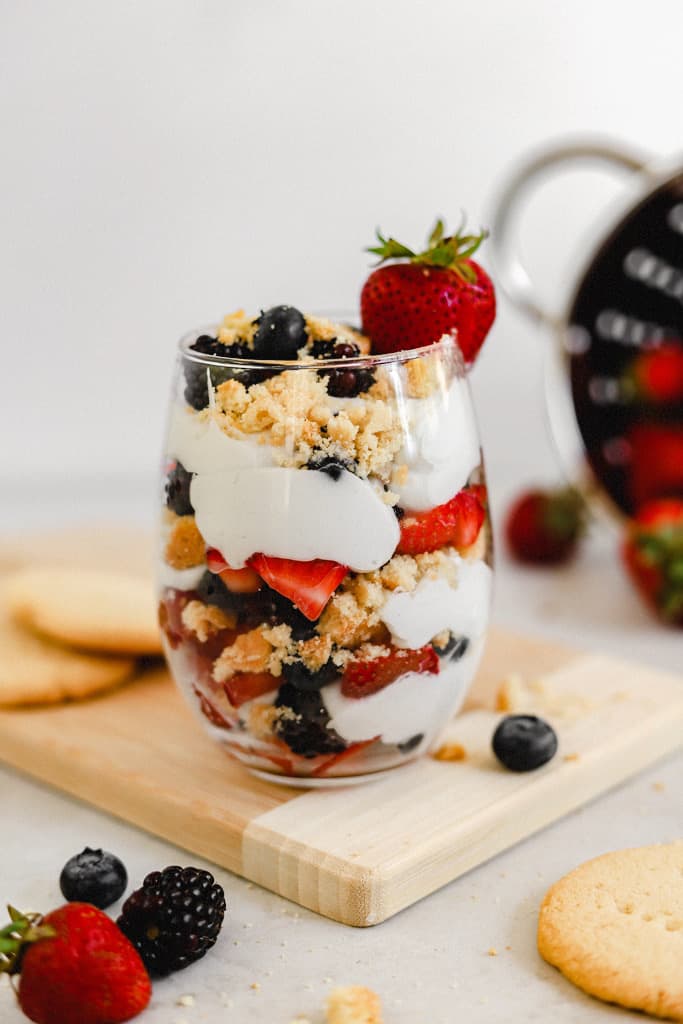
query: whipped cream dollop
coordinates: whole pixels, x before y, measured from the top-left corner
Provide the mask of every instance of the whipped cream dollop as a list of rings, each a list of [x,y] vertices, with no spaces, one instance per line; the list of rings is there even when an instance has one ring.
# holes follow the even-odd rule
[[[169,428],[168,453],[194,474],[189,491],[198,527],[208,546],[217,548],[232,568],[241,568],[255,552],[294,560],[330,559],[360,572],[375,570],[392,556],[401,534],[396,517],[375,486],[342,469],[336,479],[324,472],[274,466],[271,449],[246,436],[235,438],[225,434],[212,417],[200,417],[185,408],[174,407]]]
[[[336,480],[324,472],[277,467],[257,467],[210,473],[198,473],[190,484],[190,496],[199,530],[209,546],[216,547],[233,568],[241,568],[255,552],[295,560],[330,559],[361,573],[374,570],[391,558],[399,539],[399,526],[392,509],[384,503],[373,485],[343,469]]]
[[[350,743],[366,740],[379,735],[385,743],[401,743],[421,732],[428,738],[434,736],[461,704],[479,661],[483,646],[483,638],[471,646],[460,661],[441,663],[441,671],[437,674],[408,673],[375,694],[359,699],[344,697],[340,684],[334,683],[323,688],[321,692],[324,703],[331,719],[328,725]]]
[[[404,464],[408,470],[406,478],[392,482],[392,489],[399,494],[399,505],[410,511],[422,511],[444,503],[465,486],[472,471],[481,464],[481,454],[473,408],[467,382],[456,377],[446,393],[439,392],[425,398],[406,400],[407,417],[404,446],[396,457],[396,465]]]
[[[491,594],[492,573],[488,565],[482,561],[470,562],[454,554],[453,559],[457,566],[457,587],[453,587],[444,579],[423,578],[413,591],[408,593],[392,593],[385,602],[381,614],[384,622],[390,630],[394,644],[403,647],[417,648],[422,646],[443,630],[448,629],[457,635],[475,639],[483,634],[488,618]]]

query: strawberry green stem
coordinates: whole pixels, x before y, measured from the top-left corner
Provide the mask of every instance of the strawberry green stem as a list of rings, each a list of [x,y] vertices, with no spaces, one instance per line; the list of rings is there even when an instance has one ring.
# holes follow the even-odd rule
[[[389,260],[407,260],[414,264],[452,270],[465,281],[472,282],[476,281],[476,275],[468,261],[477,250],[489,233],[483,230],[477,235],[465,233],[465,222],[463,218],[457,231],[449,236],[445,236],[444,221],[440,217],[436,222],[429,236],[426,249],[418,253],[391,237],[385,237],[378,228],[376,233],[378,245],[367,248],[367,251],[379,257],[379,264]]]

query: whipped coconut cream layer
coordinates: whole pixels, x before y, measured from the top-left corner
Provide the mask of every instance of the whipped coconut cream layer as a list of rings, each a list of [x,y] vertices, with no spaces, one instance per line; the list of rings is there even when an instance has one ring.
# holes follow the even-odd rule
[[[212,473],[244,467],[268,465],[273,463],[271,451],[267,445],[261,445],[255,440],[245,435],[234,439],[223,432],[212,417],[201,416],[186,407],[173,405],[170,418],[167,447],[169,457],[176,459],[191,473]]]
[[[331,718],[329,726],[350,743],[369,739],[378,735],[386,743],[401,743],[421,732],[432,738],[462,703],[469,682],[478,664],[483,648],[483,638],[473,644],[459,661],[441,663],[441,671],[437,674],[408,673],[375,694],[358,700],[342,696],[340,684],[334,683],[321,690],[324,703]]]
[[[454,554],[453,559],[457,567],[457,587],[453,587],[443,578],[435,579],[423,578],[412,593],[392,593],[382,608],[382,619],[391,632],[392,640],[397,646],[415,648],[423,646],[444,629],[448,629],[457,635],[475,639],[483,634],[487,624],[491,594],[492,571],[484,561],[469,562]]]
[[[270,448],[247,437],[235,438],[226,435],[210,417],[204,418],[176,405],[173,410],[169,431],[168,453],[194,475],[189,491],[198,527],[208,546],[217,548],[232,568],[241,568],[256,551],[277,557],[305,560],[317,558],[333,560],[360,572],[375,570],[392,556],[401,534],[393,510],[382,501],[375,486],[344,470],[336,481],[327,473],[274,466]]]
[[[159,560],[157,573],[157,577],[159,585],[165,588],[174,589],[180,591],[186,591],[195,589],[206,570],[206,564],[182,570],[177,570],[167,564],[163,558]]]
[[[324,472],[276,467],[238,469],[216,473],[198,473],[192,480],[190,494],[198,528],[209,546],[216,547],[233,568],[241,568],[256,551],[272,556],[305,561],[318,558],[332,560],[361,573],[377,569],[390,558],[398,543],[400,531],[395,514],[382,500],[373,486],[343,469],[336,480]]]
[[[392,489],[399,494],[399,504],[410,511],[424,511],[446,502],[465,486],[472,471],[481,464],[481,454],[470,395],[466,381],[455,378],[447,392],[421,399],[407,399],[405,403],[407,411],[404,446],[396,457],[396,465],[406,464],[408,471],[405,481],[392,483]]]

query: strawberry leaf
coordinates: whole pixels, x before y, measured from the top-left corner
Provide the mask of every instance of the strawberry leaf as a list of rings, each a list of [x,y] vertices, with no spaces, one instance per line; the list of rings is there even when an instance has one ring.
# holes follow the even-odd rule
[[[411,258],[415,255],[413,251],[396,240],[390,237],[386,238],[382,235],[380,229],[377,229],[376,234],[379,245],[372,247],[368,247],[365,251],[375,254],[380,258],[380,262],[390,259],[407,258]]]
[[[428,240],[428,245],[430,248],[435,246],[443,239],[445,228],[443,220],[438,218]]]

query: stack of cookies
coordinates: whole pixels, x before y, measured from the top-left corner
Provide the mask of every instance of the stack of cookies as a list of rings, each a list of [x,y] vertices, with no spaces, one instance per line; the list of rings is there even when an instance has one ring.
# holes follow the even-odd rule
[[[148,580],[124,573],[54,566],[21,569],[4,577],[0,583],[0,707],[46,704],[89,697],[122,683],[133,675],[139,658],[162,653],[152,584]]]

